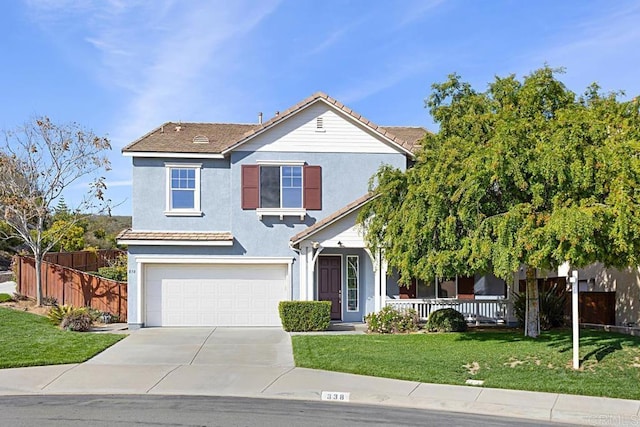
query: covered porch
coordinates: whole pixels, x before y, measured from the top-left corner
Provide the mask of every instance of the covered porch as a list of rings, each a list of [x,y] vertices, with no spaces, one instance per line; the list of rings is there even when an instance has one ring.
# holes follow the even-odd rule
[[[443,308],[452,308],[462,313],[468,322],[478,324],[509,324],[515,321],[506,283],[490,275],[477,275],[473,277],[458,277],[429,284],[416,280],[409,287],[399,286],[397,275],[389,271],[382,253],[373,253],[366,247],[361,229],[356,223],[358,211],[370,198],[366,196],[357,200],[292,237],[290,242],[292,249],[299,253],[299,300],[326,300],[332,302],[332,321],[362,322],[367,314],[378,311],[388,304],[400,309],[413,308],[424,321],[433,311]]]
[[[366,248],[362,232],[356,221],[359,208],[370,199],[368,195],[357,200],[292,237],[290,243],[292,248],[299,253],[299,300],[326,300],[332,302],[332,321],[361,322],[368,313],[379,311],[385,303],[387,270],[386,265],[378,254],[374,254]]]

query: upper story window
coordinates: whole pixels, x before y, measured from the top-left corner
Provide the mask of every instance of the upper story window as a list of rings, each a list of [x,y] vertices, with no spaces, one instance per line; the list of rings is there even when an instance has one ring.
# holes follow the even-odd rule
[[[256,165],[242,165],[242,209],[256,209],[259,216],[268,215],[284,216],[291,215],[296,215],[303,218],[307,210],[321,210],[321,166],[304,165],[303,162],[284,162],[280,163],[263,161]]]
[[[201,164],[165,164],[167,180],[166,186],[167,190],[166,195],[166,215],[201,215],[200,198],[200,176]]]
[[[302,166],[260,166],[260,207],[265,208],[302,208],[303,190]]]

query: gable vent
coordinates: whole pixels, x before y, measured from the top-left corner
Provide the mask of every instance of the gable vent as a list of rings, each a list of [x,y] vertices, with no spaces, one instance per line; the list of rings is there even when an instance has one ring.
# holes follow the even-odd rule
[[[198,135],[193,138],[193,143],[209,143],[209,138],[205,136],[202,135]]]
[[[317,117],[316,122],[316,129],[319,130],[323,130],[324,128],[324,126],[323,117]]]

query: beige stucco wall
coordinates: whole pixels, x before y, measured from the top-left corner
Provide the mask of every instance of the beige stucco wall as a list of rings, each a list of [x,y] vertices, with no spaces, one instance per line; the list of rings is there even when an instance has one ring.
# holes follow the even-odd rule
[[[629,268],[624,270],[608,269],[601,264],[594,264],[590,266],[579,270],[579,280],[587,280],[588,291],[595,291],[599,292],[608,291],[616,291],[616,324],[620,326],[625,326],[629,323],[635,323],[640,324],[640,268]]]

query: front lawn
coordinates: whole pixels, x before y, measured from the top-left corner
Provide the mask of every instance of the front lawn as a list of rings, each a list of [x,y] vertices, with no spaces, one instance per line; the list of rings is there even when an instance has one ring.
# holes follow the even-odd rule
[[[107,334],[85,333],[64,331],[54,326],[44,317],[33,314],[0,307],[0,368],[6,368],[60,364],[84,362],[126,336],[121,334]]]
[[[570,330],[545,332],[537,340],[526,338],[518,330],[490,330],[443,334],[379,335],[296,335],[292,337],[296,366],[310,368],[431,383],[463,385],[467,379],[483,380],[486,387],[563,393],[633,399],[640,399],[640,338],[619,334],[591,331],[581,331],[580,347],[581,371],[571,370],[572,343]]]

